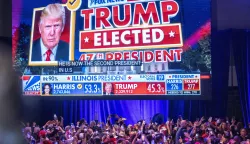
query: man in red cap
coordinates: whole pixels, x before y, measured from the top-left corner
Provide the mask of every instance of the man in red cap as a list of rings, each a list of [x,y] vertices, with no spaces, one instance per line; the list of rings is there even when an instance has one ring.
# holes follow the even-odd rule
[[[52,144],[52,142],[46,138],[46,133],[47,135],[46,131],[42,130],[39,132],[40,142],[40,144]]]

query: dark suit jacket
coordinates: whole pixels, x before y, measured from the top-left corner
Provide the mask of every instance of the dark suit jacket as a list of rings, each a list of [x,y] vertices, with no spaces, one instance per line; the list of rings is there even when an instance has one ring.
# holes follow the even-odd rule
[[[65,42],[60,40],[58,44],[55,60],[56,61],[69,61],[69,44]],[[40,39],[37,40],[33,42],[32,50],[31,61],[42,61]]]
[[[106,92],[103,92],[103,95],[107,95]],[[110,95],[114,95],[113,91],[112,93],[111,91]]]

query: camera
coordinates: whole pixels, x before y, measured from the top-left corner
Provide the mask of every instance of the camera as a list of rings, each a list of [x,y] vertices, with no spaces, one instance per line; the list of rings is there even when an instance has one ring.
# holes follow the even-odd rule
[[[28,139],[32,137],[31,136],[30,133],[27,133],[27,137]]]
[[[57,116],[58,115],[54,114],[54,120],[57,120]]]
[[[210,131],[210,134],[211,136],[214,135],[213,131]]]
[[[98,131],[95,131],[96,136],[98,133]]]
[[[196,134],[195,137],[198,138],[199,138],[199,134]]]

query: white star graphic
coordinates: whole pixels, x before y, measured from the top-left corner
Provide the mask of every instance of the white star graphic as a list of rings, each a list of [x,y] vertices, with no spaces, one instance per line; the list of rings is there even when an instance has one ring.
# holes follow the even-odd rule
[[[88,44],[89,39],[87,36],[84,40],[86,44],[87,42]]]
[[[171,31],[169,34],[170,37],[175,37],[174,34],[175,36],[175,32]]]

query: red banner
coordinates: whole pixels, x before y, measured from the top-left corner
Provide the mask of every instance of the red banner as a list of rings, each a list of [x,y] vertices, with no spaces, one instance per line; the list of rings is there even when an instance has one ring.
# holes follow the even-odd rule
[[[192,90],[195,91],[199,91],[200,89],[200,83],[199,79],[184,79],[183,82],[184,80],[183,86],[184,84],[184,89],[182,90],[188,90],[188,91]]]
[[[181,32],[181,28],[180,24],[169,24],[165,25],[150,26],[144,27],[143,26],[137,27],[131,27],[125,28],[109,29],[89,31],[80,31],[80,51],[83,52],[99,51],[122,50],[140,49],[153,48],[161,48],[178,47],[182,47],[183,45]]]

